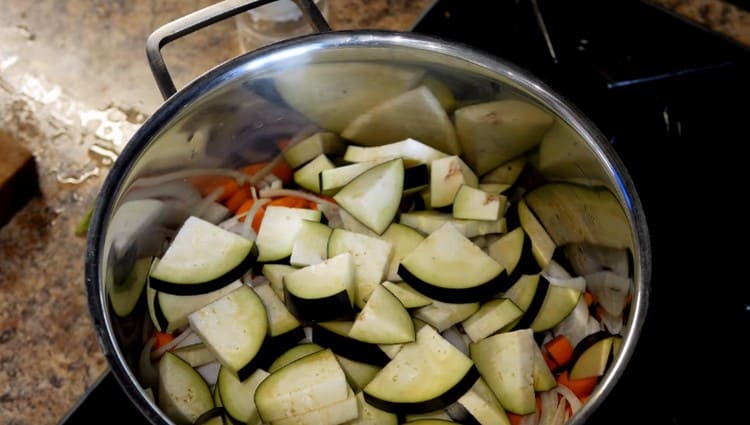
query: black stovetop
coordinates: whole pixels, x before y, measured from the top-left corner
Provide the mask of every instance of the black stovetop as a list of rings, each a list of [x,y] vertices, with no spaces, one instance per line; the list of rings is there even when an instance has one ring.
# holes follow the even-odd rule
[[[653,270],[649,311],[636,350],[622,377],[592,419],[591,423],[622,424],[749,424],[750,420],[741,414],[749,391],[741,389],[750,381],[748,360],[742,349],[750,332],[750,287],[744,275],[743,218],[745,167],[743,158],[750,122],[750,51],[715,33],[696,27],[666,11],[636,0],[491,0],[485,1],[439,0],[412,30],[464,43],[526,68],[576,105],[605,133],[629,170],[642,201],[649,226],[653,251]],[[106,416],[108,425],[147,423],[120,389],[112,375],[107,373],[63,420],[64,425],[100,422],[102,411],[116,409],[118,414]]]
[[[579,107],[604,132],[628,168],[643,204],[651,236],[653,259],[650,305],[641,337],[626,371],[590,423],[623,424],[731,424],[750,423],[743,413],[748,391],[734,388],[750,381],[746,356],[742,349],[750,332],[750,287],[741,276],[744,248],[729,249],[743,242],[742,182],[746,180],[742,154],[748,138],[750,86],[750,51],[724,37],[695,26],[651,4],[634,0],[499,0],[491,2],[439,1],[415,27],[414,32],[436,35],[484,50],[529,70]]]

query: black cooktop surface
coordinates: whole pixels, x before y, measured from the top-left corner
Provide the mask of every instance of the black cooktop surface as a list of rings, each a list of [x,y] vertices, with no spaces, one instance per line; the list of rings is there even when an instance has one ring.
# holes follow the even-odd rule
[[[649,312],[633,358],[619,382],[590,423],[623,424],[750,424],[743,412],[747,397],[750,366],[744,350],[750,330],[750,285],[746,278],[744,253],[746,177],[744,155],[750,121],[750,53],[744,48],[719,35],[694,26],[661,9],[636,0],[497,0],[489,1],[441,0],[418,22],[413,31],[464,43],[526,68],[580,108],[608,137],[630,172],[646,212],[653,250],[653,271]],[[63,424],[98,423],[105,411],[108,425],[146,423],[109,373],[71,411]]]
[[[719,35],[697,27],[659,8],[636,0],[499,0],[491,2],[439,1],[415,27],[414,32],[436,35],[486,51],[532,72],[581,109],[605,133],[630,172],[647,216],[653,250],[653,270],[649,311],[638,345],[625,373],[590,422],[610,424],[731,424],[750,423],[745,411],[749,367],[743,348],[750,333],[750,287],[742,277],[744,220],[739,193],[744,193],[744,146],[748,139],[748,101],[750,94],[750,55],[747,49]]]

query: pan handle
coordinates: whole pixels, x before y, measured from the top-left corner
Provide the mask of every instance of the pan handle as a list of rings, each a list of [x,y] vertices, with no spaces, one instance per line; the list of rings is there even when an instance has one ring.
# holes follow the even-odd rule
[[[149,64],[153,75],[164,99],[168,98],[176,92],[176,88],[164,61],[161,50],[165,45],[182,37],[210,25],[238,14],[278,0],[223,0],[170,22],[160,27],[150,34],[146,43],[146,51]],[[312,0],[293,0],[303,14],[305,19],[315,32],[319,33],[331,31],[330,27],[317,7]]]

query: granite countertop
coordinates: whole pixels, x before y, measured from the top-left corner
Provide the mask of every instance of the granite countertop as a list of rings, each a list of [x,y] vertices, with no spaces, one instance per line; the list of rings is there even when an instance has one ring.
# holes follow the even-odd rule
[[[85,239],[75,234],[77,224],[93,200],[117,152],[149,114],[162,102],[143,55],[145,37],[160,25],[209,4],[210,0],[55,1],[0,0],[0,119],[0,130],[10,133],[33,152],[38,163],[41,193],[0,230],[0,425],[55,424],[108,367],[96,341],[88,313],[83,276]],[[204,70],[240,53],[233,23],[224,22],[166,48],[164,54],[179,87]],[[333,29],[366,28],[408,30],[432,1],[428,0],[330,0],[330,22]],[[750,47],[750,14],[717,0],[655,0],[661,5]]]

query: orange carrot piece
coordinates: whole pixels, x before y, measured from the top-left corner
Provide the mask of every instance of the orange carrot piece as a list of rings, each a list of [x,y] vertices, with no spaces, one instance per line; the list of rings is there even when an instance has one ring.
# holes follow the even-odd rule
[[[255,232],[258,233],[266,210],[265,206],[261,206],[258,211],[253,218],[251,225]]]
[[[272,169],[272,173],[278,177],[285,184],[291,182],[293,178],[293,170],[286,161],[282,160]]]
[[[328,201],[333,204],[337,204],[337,203],[334,198],[321,194],[316,194],[317,197],[322,199]]]
[[[591,292],[587,291],[585,291],[583,295],[584,297],[584,301],[586,302],[587,306],[591,306],[593,304],[594,300],[594,296]]]
[[[550,370],[554,372],[555,371],[560,368],[560,365],[544,350],[542,350],[542,355],[546,363]]]
[[[262,220],[265,210],[264,206],[259,208],[255,214],[251,225],[256,233],[259,231],[260,224]],[[250,210],[254,204],[255,200],[251,198],[245,201],[237,210],[235,214],[238,215],[242,214]],[[244,222],[246,217],[241,217],[239,221]]]
[[[511,425],[520,425],[522,420],[523,417],[524,416],[509,412],[506,412]]]
[[[309,208],[310,201],[299,197],[293,196],[283,196],[276,198],[269,202],[268,205],[281,206],[292,208]]]
[[[255,163],[246,165],[241,168],[240,171],[251,176],[257,173],[268,165],[268,162],[261,162],[259,163]]]
[[[175,336],[169,333],[164,332],[154,331],[155,342],[151,350],[155,350],[161,347],[174,340]]]
[[[293,170],[286,162],[282,160],[271,168],[271,173],[280,179],[285,184],[291,182],[293,175]],[[243,173],[250,175],[254,175],[266,167],[270,163],[266,162],[259,162],[261,163],[250,164],[245,166],[240,169]]]
[[[599,380],[599,377],[590,377],[570,380],[568,375],[568,371],[563,371],[557,378],[558,384],[565,386],[571,390],[580,400],[590,395],[596,386]]]
[[[252,199],[248,199],[235,211],[235,215],[239,215],[244,213],[250,210],[255,201],[255,200],[251,198]],[[242,217],[238,220],[244,222],[245,218],[246,217]]]
[[[224,204],[231,213],[235,214],[239,207],[248,200],[252,196],[249,185],[243,185],[240,189],[235,192],[231,197],[224,202]]]
[[[206,196],[212,193],[219,187],[223,188],[223,192],[217,199],[218,202],[222,202],[230,198],[236,191],[240,189],[240,186],[234,178],[227,176],[208,175],[206,176],[198,176],[191,179],[192,184],[198,189],[202,196]]]
[[[554,362],[559,366],[564,366],[569,362],[573,355],[573,347],[569,340],[566,336],[561,334],[555,337],[546,343],[544,345],[547,353]]]

